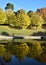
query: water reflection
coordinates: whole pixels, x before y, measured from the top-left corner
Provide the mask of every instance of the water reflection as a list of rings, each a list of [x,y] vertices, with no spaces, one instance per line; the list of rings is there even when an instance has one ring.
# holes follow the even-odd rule
[[[12,58],[11,62],[8,63],[8,65],[46,65],[46,63],[41,63],[36,60],[33,60],[35,59],[25,57],[23,60],[24,61],[20,61],[14,56],[12,56]]]
[[[0,65],[8,65],[2,57],[0,55]]]
[[[7,45],[1,45],[0,43],[0,56],[3,57],[3,61],[2,62],[1,57],[0,60],[1,62],[0,63],[3,62],[3,64],[5,62],[9,65],[24,65],[22,64],[27,65],[34,65],[35,62],[35,65],[46,65],[46,41],[32,41],[29,43],[30,42],[26,43],[20,43],[22,42],[18,43],[17,42],[12,44],[10,43]],[[0,65],[1,65],[2,64],[0,64]],[[5,65],[6,64],[4,64],[4,65]]]

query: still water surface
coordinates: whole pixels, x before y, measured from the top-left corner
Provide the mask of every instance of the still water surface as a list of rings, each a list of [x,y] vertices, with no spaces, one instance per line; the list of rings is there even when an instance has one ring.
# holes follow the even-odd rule
[[[7,64],[3,58],[3,62],[2,63],[4,62],[4,63],[6,63],[6,64],[0,64],[0,65],[46,65],[46,63],[43,63],[41,62],[32,58],[31,59],[29,54],[29,57],[25,55],[27,53],[28,47],[29,46],[30,49],[32,48],[35,49],[33,52],[31,52],[33,50],[29,51],[28,53],[31,52],[30,54],[32,53],[32,55],[35,55],[36,56],[36,54],[38,54],[40,50],[38,51],[39,48],[41,49],[42,48],[41,46],[41,43],[42,43],[42,46],[43,46],[44,50],[43,50],[43,57],[45,57],[43,59],[46,58],[46,41],[43,42],[41,41],[40,43],[39,41],[34,41],[34,42],[31,41],[31,43],[28,43],[26,44],[24,43],[24,44],[23,43],[18,45],[18,43],[17,44],[15,43],[15,51],[16,51],[15,55],[12,55],[11,60]],[[24,59],[22,61],[18,60],[19,56],[21,57],[21,54],[23,58],[23,54],[24,54]],[[11,48],[13,49],[13,47],[10,45],[10,47],[7,46],[8,48],[7,48],[9,52],[13,50],[9,50]],[[3,52],[1,52],[4,48],[1,48],[1,46],[0,46],[0,49],[2,49],[2,50],[0,50],[1,53],[0,53],[2,56]],[[0,63],[1,63],[1,58],[0,58]],[[36,53],[36,54],[33,54],[33,52]],[[40,47],[38,46],[40,44]],[[25,49],[26,49],[26,52],[25,52]],[[18,58],[16,57],[18,55]],[[38,52],[35,51],[37,50]],[[22,50],[21,52],[20,50]],[[29,45],[27,46],[27,45]],[[38,47],[38,49],[37,48]],[[8,55],[10,55],[8,54]],[[33,45],[32,44],[33,44]],[[34,44],[35,44],[35,45]],[[37,45],[37,46],[36,46]],[[36,48],[36,49],[35,49]],[[18,50],[19,49],[19,50]],[[17,51],[16,50],[17,50]],[[24,50],[24,51],[23,51]],[[19,52],[19,53],[18,52]],[[24,52],[25,52],[25,53]],[[45,56],[44,56],[45,55]],[[8,58],[8,57],[7,58]]]
[[[19,61],[15,56],[12,56],[12,60],[7,64],[10,65],[46,65],[46,63],[41,63],[38,61],[31,58],[24,58],[24,60],[23,61]]]

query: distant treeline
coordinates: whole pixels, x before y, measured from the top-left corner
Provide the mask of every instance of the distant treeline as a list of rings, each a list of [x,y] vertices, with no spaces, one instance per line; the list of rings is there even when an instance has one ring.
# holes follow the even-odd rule
[[[3,24],[8,25],[15,28],[20,29],[25,29],[26,28],[31,29],[35,29],[42,28],[42,25],[45,24],[46,24],[46,8],[37,9],[37,10],[38,11],[34,12],[31,10],[27,12],[23,9],[21,9],[15,12],[14,9],[14,5],[10,3],[7,3],[5,9],[5,13],[0,7],[0,24],[2,25]]]

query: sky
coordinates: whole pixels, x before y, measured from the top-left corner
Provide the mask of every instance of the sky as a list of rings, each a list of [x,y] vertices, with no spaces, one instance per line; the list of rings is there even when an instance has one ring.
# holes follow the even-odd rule
[[[0,0],[0,9],[1,7],[4,11],[5,9],[5,7],[7,3],[11,3],[14,4],[14,11],[16,11],[20,9],[25,9],[26,11],[33,10],[31,11],[36,11],[36,10],[41,8],[46,7],[46,0]]]

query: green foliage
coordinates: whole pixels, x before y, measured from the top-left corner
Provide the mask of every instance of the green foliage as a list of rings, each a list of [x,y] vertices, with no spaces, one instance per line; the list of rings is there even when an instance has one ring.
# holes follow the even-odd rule
[[[45,40],[44,42],[33,41],[35,42],[31,41],[31,43],[27,42],[29,43],[20,43],[22,42],[17,43],[17,42],[13,44],[11,43],[9,43],[9,44],[5,46],[1,44],[0,45],[0,56],[3,56],[4,60],[8,62],[12,60],[11,59],[12,55],[14,55],[20,60],[18,61],[22,61],[23,60],[25,56],[32,58],[34,58],[40,61],[40,62],[44,62],[45,64],[46,60],[46,46],[44,46],[41,47],[41,43],[44,43],[44,45],[46,44]]]
[[[43,44],[42,42],[42,52],[37,58],[40,62],[45,63],[46,63],[46,40]]]
[[[28,14],[30,18],[31,22],[31,25],[30,23],[29,28],[41,28],[41,27],[43,23],[43,21],[42,16],[40,16],[37,14],[33,12],[29,12]]]
[[[28,54],[29,48],[27,44],[26,43],[22,43],[21,45],[21,42],[18,46],[18,43],[15,47],[15,53],[14,53],[16,57],[18,57],[19,60],[21,60]]]
[[[15,26],[16,17],[12,10],[7,10],[6,13],[7,17],[7,21],[6,24],[8,24],[12,26]]]
[[[10,43],[9,45],[8,43],[7,50],[8,52],[12,54],[14,54],[15,50],[15,45]]]
[[[32,11],[28,11],[27,13],[29,16],[30,19],[32,16],[32,15],[36,14]]]
[[[3,47],[5,46],[0,44],[0,56],[3,56],[5,54],[6,48]]]
[[[27,27],[30,23],[30,18],[29,17],[24,10],[21,10],[17,11],[17,19],[15,23],[15,26],[19,28],[19,29],[23,29],[27,28]]]
[[[10,3],[7,3],[5,9],[5,10],[10,9],[14,10],[14,5]]]
[[[6,13],[4,12],[3,11],[0,7],[0,24],[4,24],[6,22],[7,18],[6,17]]]
[[[29,52],[27,56],[30,57],[35,58],[42,53],[42,49],[40,43],[39,42],[35,42],[31,44],[30,44],[29,48]]]
[[[29,48],[27,44],[25,43],[16,43],[14,44],[9,44],[7,47],[7,51],[12,54],[16,56],[19,60],[23,60],[24,57],[28,54]]]
[[[12,56],[9,52],[5,52],[4,57],[3,55],[3,59],[7,62],[9,62],[10,61]]]
[[[14,12],[12,11],[14,9],[14,5],[10,3],[7,3],[5,8],[6,9],[6,12],[5,12],[2,9],[0,9],[0,24],[7,24],[15,28],[16,27],[17,29],[25,29],[25,28],[28,28],[28,29],[38,29],[38,28],[42,28],[42,24],[44,24],[44,20],[43,19],[44,19],[43,15],[44,16],[45,12],[44,12],[46,10],[46,8],[45,9],[44,8],[42,12],[43,12],[43,14],[41,12],[39,12],[40,10],[38,10],[38,12],[29,11],[26,13],[26,11],[22,9],[18,10],[17,12]],[[39,15],[39,14],[42,14],[42,15]],[[46,18],[46,15],[45,15],[45,18]],[[40,13],[38,14],[38,13]]]
[[[32,15],[31,20],[32,21],[31,24],[36,26],[37,24],[38,26],[38,27],[42,25],[43,21],[42,17],[36,14],[34,15]]]
[[[26,14],[26,11],[22,9],[21,9],[17,11],[17,14],[21,13],[22,14]]]

